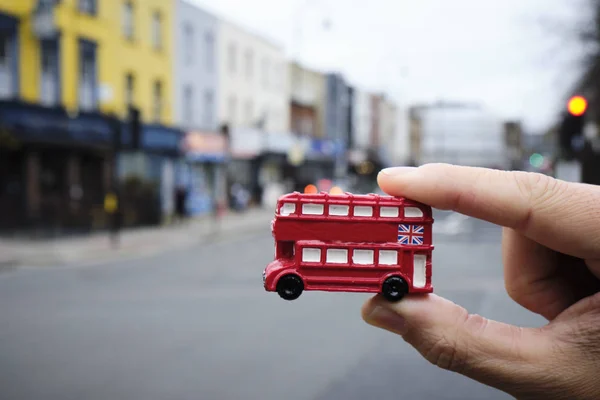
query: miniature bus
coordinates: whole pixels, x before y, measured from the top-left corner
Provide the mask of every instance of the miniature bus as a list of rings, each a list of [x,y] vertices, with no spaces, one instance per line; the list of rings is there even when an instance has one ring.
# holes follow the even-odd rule
[[[433,220],[431,207],[405,198],[372,194],[366,195],[354,195],[349,193],[333,195],[327,193],[303,194],[295,192],[279,198],[271,229],[275,242],[275,259],[263,270],[263,284],[266,291],[278,293],[284,300],[296,300],[304,290],[350,292],[381,293],[388,301],[398,301],[408,293],[431,293],[433,289],[431,280],[432,270],[432,228]]]

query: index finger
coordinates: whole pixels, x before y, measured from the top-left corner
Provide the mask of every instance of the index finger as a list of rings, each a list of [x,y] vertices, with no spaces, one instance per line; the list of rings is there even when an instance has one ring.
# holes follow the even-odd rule
[[[595,258],[600,256],[600,187],[565,182],[540,174],[502,171],[483,168],[457,166],[445,164],[429,164],[418,168],[392,168],[384,170],[379,174],[378,181],[381,188],[390,195],[403,196],[429,205],[435,208],[455,211],[503,226],[513,228],[534,240],[557,251],[583,258]]]

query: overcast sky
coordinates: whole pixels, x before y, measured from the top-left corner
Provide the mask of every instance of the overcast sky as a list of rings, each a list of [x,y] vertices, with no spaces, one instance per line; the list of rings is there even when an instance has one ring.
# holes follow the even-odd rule
[[[570,30],[576,18],[582,11],[576,7],[586,0],[371,0],[358,2],[345,0],[188,0],[234,22],[239,23],[280,43],[289,56],[300,57],[303,62],[314,68],[340,71],[356,86],[371,90],[384,90],[402,106],[417,102],[429,102],[438,100],[478,102],[500,117],[522,119],[530,130],[544,129],[555,119],[575,75],[580,49],[574,46]],[[299,25],[302,31],[301,40],[295,40],[294,31]],[[324,26],[323,20],[331,21],[329,29]]]

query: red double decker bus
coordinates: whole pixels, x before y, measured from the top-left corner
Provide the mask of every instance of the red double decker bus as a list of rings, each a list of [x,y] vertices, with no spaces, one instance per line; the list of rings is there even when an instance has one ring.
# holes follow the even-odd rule
[[[266,267],[263,273],[263,282],[265,290],[278,293],[285,300],[295,300],[306,290],[382,293],[389,301],[398,301],[407,293],[429,293],[433,291],[431,282],[432,266],[432,227],[433,221],[431,207],[404,198],[375,195],[354,195],[347,193],[342,195],[290,193],[281,197],[278,201],[275,217],[271,224],[272,233],[275,240],[275,260]]]

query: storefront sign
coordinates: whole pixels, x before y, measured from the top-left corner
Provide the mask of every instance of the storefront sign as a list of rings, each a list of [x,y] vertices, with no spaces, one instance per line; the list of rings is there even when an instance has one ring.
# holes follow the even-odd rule
[[[225,160],[227,149],[227,140],[222,134],[211,132],[204,133],[200,132],[188,132],[185,136],[182,142],[182,149],[185,153],[188,159],[199,161],[208,161],[219,162]]]

